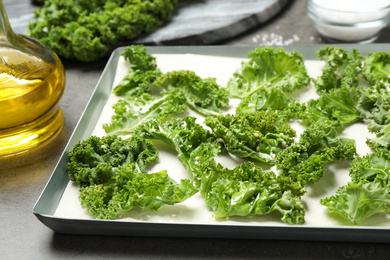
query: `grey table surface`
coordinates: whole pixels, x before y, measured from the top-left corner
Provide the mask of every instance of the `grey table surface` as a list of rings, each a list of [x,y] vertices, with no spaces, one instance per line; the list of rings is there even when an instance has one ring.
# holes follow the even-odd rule
[[[66,89],[60,104],[65,114],[65,126],[62,134],[47,153],[38,156],[30,155],[10,161],[7,169],[0,169],[0,259],[120,259],[124,258],[141,259],[387,259],[390,252],[390,245],[377,243],[327,242],[315,241],[299,241],[275,240],[219,239],[144,237],[86,236],[56,234],[38,221],[32,213],[32,209],[50,176],[87,103],[107,61],[103,60],[90,64],[81,63],[74,61],[63,61],[66,69]],[[281,45],[321,44],[326,43],[316,32],[305,11],[305,0],[294,0],[281,13],[266,23],[232,39],[215,44],[226,45],[274,46]],[[390,43],[390,29],[386,28],[385,33],[375,42]],[[5,2],[6,8],[11,8],[13,4],[29,5],[29,1],[15,0]]]

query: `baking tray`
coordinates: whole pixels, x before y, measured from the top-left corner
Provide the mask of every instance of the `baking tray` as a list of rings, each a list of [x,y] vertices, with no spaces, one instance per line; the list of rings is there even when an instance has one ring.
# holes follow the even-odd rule
[[[267,217],[253,220],[244,222],[242,217],[236,219],[232,218],[228,221],[202,222],[188,220],[184,221],[143,221],[139,219],[134,221],[116,220],[107,220],[60,217],[55,214],[58,207],[70,182],[67,173],[68,153],[76,143],[91,136],[110,97],[117,71],[118,66],[124,47],[120,47],[113,52],[81,117],[59,161],[45,187],[33,208],[33,214],[45,225],[57,233],[76,234],[107,235],[146,236],[187,237],[239,238],[252,239],[307,240],[329,241],[390,242],[390,225],[381,226],[369,225],[356,226],[344,225],[323,225],[319,224],[289,225],[280,221],[274,221],[267,222]],[[205,56],[236,58],[245,59],[249,51],[255,49],[257,46],[193,46],[179,47],[148,47],[148,52],[155,55],[165,54],[184,55],[191,54]],[[355,45],[351,43],[337,46],[348,50],[357,49],[364,55],[376,51],[390,51],[390,45],[386,44]],[[288,51],[296,50],[301,53],[306,60],[317,60],[314,53],[323,45],[297,45],[295,46],[283,46]],[[73,208],[69,208],[70,213]]]

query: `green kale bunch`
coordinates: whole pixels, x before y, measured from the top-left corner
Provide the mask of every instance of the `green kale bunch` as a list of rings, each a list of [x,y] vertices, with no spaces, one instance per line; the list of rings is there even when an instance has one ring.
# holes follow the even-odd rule
[[[49,47],[60,56],[71,59],[77,59],[81,61],[91,62],[102,58],[118,42],[131,40],[143,33],[149,33],[155,30],[171,17],[172,12],[177,5],[178,0],[46,0],[42,8],[37,9],[35,12],[36,21],[30,22],[29,27],[29,32],[30,36],[40,41]]]

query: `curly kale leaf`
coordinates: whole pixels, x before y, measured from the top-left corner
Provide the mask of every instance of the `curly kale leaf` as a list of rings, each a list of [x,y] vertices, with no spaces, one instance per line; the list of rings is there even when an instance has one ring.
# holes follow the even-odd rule
[[[280,185],[276,176],[273,172],[266,172],[249,161],[231,169],[226,168],[212,160],[208,160],[202,167],[200,193],[205,198],[207,206],[211,208],[214,218],[220,218],[230,216],[243,216],[264,215],[274,211],[279,211],[282,215],[282,221],[292,224],[300,224],[304,223],[305,208],[299,196],[294,196],[290,190],[285,190],[283,185]]]
[[[363,182],[374,182],[382,183],[384,187],[388,186],[390,183],[390,151],[386,149],[383,149],[376,152],[368,154],[362,157],[358,156],[355,160],[352,161],[350,170],[349,174],[352,181],[356,183]]]
[[[204,116],[211,115],[216,115],[220,114],[222,108],[226,108],[229,104],[228,91],[218,85],[215,78],[207,78],[203,79],[197,75],[193,71],[185,70],[178,70],[176,71],[171,71],[164,74],[155,80],[153,84],[164,89],[169,92],[176,90],[180,90],[181,94],[185,99],[188,106]]]
[[[359,156],[352,161],[349,174],[352,181],[346,185],[341,187],[336,191],[336,195],[321,200],[321,204],[327,206],[332,213],[337,213],[354,225],[358,225],[364,220],[372,215],[379,213],[390,214],[390,191],[389,187],[390,181],[390,150],[383,149],[376,152],[368,154],[364,156]]]
[[[190,180],[186,179],[182,179],[180,183],[176,182],[168,176],[166,171],[154,173],[142,173],[133,171],[134,167],[130,165],[121,166],[109,182],[105,184],[93,185],[81,188],[80,193],[80,200],[82,205],[88,209],[88,213],[100,219],[114,219],[135,207],[139,206],[141,210],[150,210],[157,211],[165,205],[171,205],[182,202],[193,195],[198,192]]]
[[[145,93],[151,93],[151,89],[153,81],[158,78],[161,74],[160,70],[153,71],[149,71],[143,72],[145,71],[136,70],[138,71],[129,71],[118,84],[114,87],[113,93],[119,96],[132,97],[136,97],[140,96]]]
[[[265,111],[270,112],[272,111],[277,113],[281,121],[285,121],[287,122],[292,119],[296,119],[298,114],[302,111],[302,103],[298,99],[289,96],[279,88],[262,88],[257,91],[248,97],[247,97],[240,102],[236,109],[236,113],[252,113],[258,111]]]
[[[363,57],[358,51],[354,49],[350,52],[342,48],[326,46],[316,52],[317,57],[325,61],[325,66],[322,71],[322,75],[317,78],[314,81],[316,88],[320,91],[328,91],[334,88],[338,88],[343,85],[354,87],[358,85],[359,80],[358,76],[362,70],[363,64]]]
[[[373,138],[368,138],[366,143],[372,150],[376,151],[385,148],[390,150],[390,88],[390,84],[386,82],[381,82],[383,83],[378,83],[374,86],[369,88],[362,92],[362,97],[360,100],[357,108],[363,116],[371,121],[368,125],[368,130],[377,136]]]
[[[318,124],[314,124],[310,126],[302,133],[298,142],[293,144],[280,152],[276,157],[277,170],[281,170],[280,176],[288,178],[303,185],[307,184],[311,184],[319,180],[324,174],[324,164],[338,160],[352,160],[356,154],[356,147],[354,139],[338,137],[338,131],[334,126],[325,122],[318,122]]]
[[[281,48],[275,49],[271,47],[267,47],[263,48],[258,48],[248,53],[249,60],[242,63],[240,69],[234,72],[233,76],[229,81],[227,87],[229,90],[231,96],[242,98],[248,97],[260,89],[271,87],[279,88],[285,92],[292,92],[307,86],[310,82],[310,78],[307,73],[303,58],[301,54],[297,52],[288,52]]]
[[[381,92],[380,87],[379,89],[376,85],[369,88],[361,88],[361,96],[357,104],[356,108],[360,113],[364,119],[372,119],[373,116],[372,113],[375,108],[375,105],[378,99],[382,94],[378,94]]]
[[[367,138],[366,144],[373,150],[376,151],[380,150],[384,148],[386,149],[390,149],[390,125],[380,125],[374,122],[373,122],[368,125],[368,129],[372,132],[376,134],[376,138]]]
[[[365,58],[364,62],[364,66],[362,72],[362,74],[367,81],[372,85],[374,85],[381,82],[386,82],[390,83],[390,53],[388,52],[373,52],[375,53],[371,53]]]
[[[130,70],[152,71],[158,69],[156,58],[152,55],[148,53],[146,47],[143,45],[131,45],[125,47],[121,55],[123,56],[125,60],[129,62],[130,66]]]
[[[320,121],[334,121],[334,124],[340,124],[339,128],[341,132],[345,126],[361,121],[364,117],[358,107],[359,101],[361,97],[361,93],[358,89],[343,85],[338,88],[334,88],[327,91],[321,92],[319,98],[310,100],[305,104],[303,105],[298,117],[303,120],[305,125],[317,124]]]
[[[184,152],[192,151],[194,148],[198,147],[201,143],[210,141],[214,138],[212,134],[207,130],[203,128],[200,124],[196,123],[196,118],[191,116],[187,116],[183,118],[172,118],[169,120],[164,121],[157,119],[151,120],[144,124],[137,130],[136,134],[139,136],[150,139],[157,139],[163,141],[169,145],[177,151]]]
[[[390,150],[390,82],[383,81],[376,84],[368,88],[362,89],[361,97],[356,107],[364,118],[370,120],[368,126],[368,130],[376,135],[376,137],[367,139],[367,144],[372,150],[376,151],[385,148]]]
[[[188,116],[182,119],[180,118],[173,118],[170,120],[164,121],[157,119],[151,120],[142,125],[137,131],[136,134],[145,138],[152,139],[157,139],[164,142],[174,149],[177,153],[178,158],[185,168],[192,176],[196,180],[198,179],[199,171],[199,165],[202,164],[209,159],[220,154],[221,151],[220,146],[215,140],[214,136],[207,130],[197,123],[195,122],[196,118]]]
[[[383,187],[380,183],[374,182],[361,182],[357,183],[351,182],[346,185],[341,187],[336,191],[336,195],[321,200],[320,203],[329,208],[330,212],[335,213],[340,215],[354,225],[357,225],[367,218],[375,214],[380,213],[390,214],[390,196],[389,189]]]
[[[333,118],[334,119],[330,119],[328,115],[323,113],[323,112],[319,106],[319,100],[315,99],[311,99],[305,103],[301,103],[300,110],[297,110],[297,115],[296,117],[301,120],[302,124],[307,127],[309,127],[318,123],[319,122],[328,124],[333,126],[337,131],[339,133],[343,132],[345,129],[344,125],[338,120]]]
[[[148,53],[145,46],[141,45],[132,45],[126,47],[121,55],[130,63],[130,67],[128,72],[118,85],[114,87],[113,93],[119,96],[139,96],[144,93],[151,93],[151,84],[163,73],[157,68],[156,58]]]
[[[367,138],[366,144],[373,150],[376,151],[383,149],[390,149],[390,122],[383,124],[378,123],[374,120],[372,120],[368,125],[368,130],[376,135],[376,137],[372,138]],[[380,111],[385,114],[387,118],[390,111],[386,110],[384,111]]]
[[[38,8],[34,13],[36,20],[29,23],[29,32],[30,36],[42,42],[50,48],[60,56],[66,58],[89,62],[98,60],[107,54],[112,47],[118,42],[131,40],[143,33],[149,33],[155,30],[171,17],[172,12],[178,4],[178,0],[146,0],[118,1],[110,0],[106,1],[94,0],[46,0],[42,8]]]
[[[274,161],[275,155],[292,143],[297,133],[286,123],[281,123],[279,118],[276,113],[268,112],[255,112],[253,113],[238,113],[234,115],[221,115],[217,117],[207,117],[205,123],[212,131],[216,138],[228,152],[241,158],[251,158],[272,165],[276,162]]]
[[[142,139],[138,137],[134,137],[126,139],[116,136],[104,136],[102,137],[92,136],[87,139],[79,142],[69,152],[69,158],[70,162],[67,164],[68,174],[71,180],[77,182],[80,187],[103,184],[109,180],[121,166],[132,164],[133,172],[148,172],[148,166],[158,159],[158,151],[150,141]]]
[[[173,91],[167,94],[164,94],[157,98],[145,93],[138,97],[127,97],[124,99],[118,100],[113,106],[115,114],[113,115],[109,124],[103,124],[103,128],[105,132],[112,135],[119,134],[128,134],[132,133],[142,124],[154,118],[166,119],[172,115],[183,113],[189,109],[184,103],[186,102],[179,91]]]

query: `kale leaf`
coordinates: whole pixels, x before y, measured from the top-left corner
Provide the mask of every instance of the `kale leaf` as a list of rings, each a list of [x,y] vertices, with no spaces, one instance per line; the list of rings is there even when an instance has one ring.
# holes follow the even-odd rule
[[[299,141],[293,144],[280,152],[276,157],[276,162],[277,169],[281,171],[280,175],[290,179],[303,185],[307,184],[311,184],[319,180],[324,174],[324,164],[338,160],[352,160],[356,155],[356,149],[355,140],[353,139],[338,137],[338,131],[334,126],[325,122],[318,122],[318,124],[314,124],[308,127],[300,136]]]
[[[187,106],[191,108],[200,114],[205,116],[210,115],[217,115],[221,113],[221,108],[225,108],[229,105],[228,91],[224,88],[218,85],[215,78],[207,78],[203,79],[197,75],[193,71],[185,70],[177,70],[175,71],[171,71],[164,74],[158,78],[153,82],[154,86],[164,89],[169,92],[177,89],[181,91],[181,94],[185,99]]]
[[[265,47],[263,48],[258,48],[248,53],[249,60],[242,63],[240,69],[234,72],[233,76],[229,81],[227,87],[230,91],[230,95],[234,97],[245,98],[250,96],[260,89],[272,87],[279,88],[285,92],[292,92],[307,86],[311,82],[304,64],[303,56],[299,53],[295,51],[291,52],[287,52],[282,48],[275,49],[271,47]]]
[[[171,120],[163,121],[157,118],[149,121],[144,124],[137,129],[136,135],[149,139],[155,139],[160,140],[172,147],[177,153],[178,158],[185,168],[195,180],[198,180],[199,170],[198,164],[203,163],[209,159],[220,154],[221,150],[220,145],[216,142],[215,138],[211,133],[211,132],[203,128],[200,124],[196,123],[196,117],[187,116],[183,118],[172,118]]]
[[[354,49],[350,52],[342,48],[333,47],[329,46],[325,46],[316,52],[317,57],[325,61],[325,66],[323,70],[321,76],[314,80],[315,85],[319,91],[329,91],[330,89],[342,87],[340,86],[345,85],[352,87],[357,87],[359,80],[358,76],[362,70],[363,64],[363,57],[358,51]]]
[[[390,53],[388,52],[374,52],[368,54],[364,61],[364,66],[362,72],[362,74],[367,81],[372,85],[374,85],[381,82],[386,82],[390,83]]]
[[[236,113],[252,113],[257,111],[261,111],[272,112],[277,113],[280,120],[287,122],[290,120],[299,118],[298,115],[302,113],[302,110],[304,105],[297,99],[288,95],[284,91],[279,88],[268,87],[266,88],[261,88],[251,95],[243,99],[239,104],[236,109]]]
[[[67,164],[68,172],[70,179],[77,182],[80,187],[83,187],[96,184],[97,185],[107,182],[115,173],[120,167],[131,164],[133,172],[148,172],[148,166],[158,159],[158,151],[150,141],[135,137],[124,139],[123,138],[114,135],[101,137],[92,136],[85,140],[79,142],[73,146],[72,150],[69,151],[69,158],[70,162]]]
[[[335,213],[340,215],[354,225],[357,225],[367,218],[378,213],[383,213],[390,214],[390,194],[388,189],[384,189],[378,182],[358,182],[360,183],[350,182],[346,185],[341,187],[336,191],[336,195],[321,200],[320,203],[329,208],[330,212]]]
[[[83,187],[80,191],[80,197],[81,205],[87,208],[89,213],[99,219],[113,219],[137,206],[142,210],[151,210],[156,211],[165,205],[171,205],[182,202],[193,195],[198,192],[190,180],[186,179],[182,179],[180,183],[178,183],[168,176],[166,171],[154,173],[142,173],[133,171],[134,167],[131,165],[126,165],[118,170],[109,182],[105,184],[94,185]]]
[[[310,100],[301,106],[301,109],[297,111],[299,115],[297,117],[301,119],[305,125],[317,124],[320,121],[328,122],[329,121],[336,126],[336,124],[340,132],[345,129],[344,127],[363,120],[364,116],[358,108],[361,97],[361,93],[360,89],[343,85],[338,88],[334,88],[321,92],[319,98]]]
[[[128,96],[133,97],[142,95],[144,93],[151,93],[151,86],[153,82],[163,73],[158,69],[156,59],[155,57],[148,53],[146,47],[142,45],[130,45],[132,46],[127,46],[121,54],[130,65],[129,70],[124,77],[114,89],[113,93],[118,96]]]
[[[145,93],[138,97],[129,97],[119,100],[113,105],[114,113],[109,124],[103,124],[103,128],[105,132],[112,135],[119,134],[131,134],[142,124],[143,124],[149,120],[156,118],[165,119],[172,115],[183,113],[189,109],[184,103],[185,101],[180,91],[171,91],[170,93],[166,93],[157,98]]]
[[[245,113],[241,113],[222,115],[215,117],[207,117],[205,123],[212,131],[217,141],[230,153],[241,158],[251,158],[271,165],[275,165],[275,155],[288,146],[293,143],[296,132],[286,123],[280,120],[276,113],[268,112],[264,112]]]
[[[305,208],[299,196],[294,195],[290,190],[286,190],[284,185],[279,183],[275,174],[271,171],[267,172],[263,171],[262,168],[256,166],[251,162],[246,162],[232,169],[226,168],[212,160],[209,160],[201,166],[201,173],[200,177],[201,181],[200,190],[201,195],[205,198],[207,206],[212,209],[214,218],[219,218],[231,216],[243,216],[264,215],[274,211],[279,211],[282,215],[282,221],[292,224],[300,224],[304,223]]]

